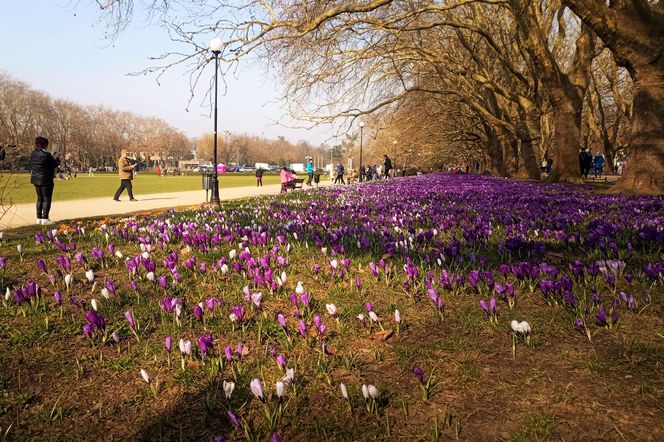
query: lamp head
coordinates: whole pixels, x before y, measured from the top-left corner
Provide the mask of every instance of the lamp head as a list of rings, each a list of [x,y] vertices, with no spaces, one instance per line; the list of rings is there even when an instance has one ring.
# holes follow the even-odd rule
[[[222,40],[218,38],[213,38],[215,39],[212,39],[209,45],[209,49],[213,52],[218,53],[223,49],[223,44]]]
[[[366,125],[365,124],[363,121],[359,123],[360,128],[362,128]]]

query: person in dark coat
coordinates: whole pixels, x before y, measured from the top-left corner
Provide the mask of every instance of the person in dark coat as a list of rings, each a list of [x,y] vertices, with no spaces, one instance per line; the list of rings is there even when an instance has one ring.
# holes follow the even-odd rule
[[[588,178],[588,175],[592,167],[593,158],[586,148],[582,148],[581,152],[579,154],[579,162],[580,170],[582,178]]]
[[[51,154],[48,150],[49,142],[47,138],[43,137],[35,137],[35,148],[30,156],[31,183],[35,186],[38,198],[37,205],[37,218],[38,224],[53,224],[48,217],[50,210],[54,185],[54,181],[57,177],[57,169],[61,163],[58,152]],[[39,222],[40,220],[45,222]]]
[[[48,225],[53,224],[49,217],[54,186],[55,169],[60,165],[60,158],[55,157],[47,150],[49,142],[46,138],[40,136],[35,138],[35,148],[32,153],[30,158],[31,182],[35,187],[37,195],[36,211],[37,215],[36,224],[41,225]]]
[[[390,171],[392,170],[392,163],[390,158],[386,155],[384,155],[384,162],[383,166],[384,172],[384,177],[388,179],[390,175]]]
[[[340,161],[336,167],[336,174],[337,174],[333,184],[337,184],[337,183],[341,182],[341,184],[345,185],[344,177],[345,169],[342,164]]]
[[[257,187],[262,187],[263,185],[262,181],[264,172],[262,168],[260,167],[255,171],[255,175],[257,182]]]

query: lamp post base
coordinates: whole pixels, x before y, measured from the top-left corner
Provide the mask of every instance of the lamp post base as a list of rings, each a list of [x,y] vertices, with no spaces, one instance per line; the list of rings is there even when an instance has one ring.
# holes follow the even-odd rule
[[[212,184],[210,200],[209,202],[211,206],[220,207],[221,205],[219,194],[219,192],[218,181],[214,180],[213,180]]]

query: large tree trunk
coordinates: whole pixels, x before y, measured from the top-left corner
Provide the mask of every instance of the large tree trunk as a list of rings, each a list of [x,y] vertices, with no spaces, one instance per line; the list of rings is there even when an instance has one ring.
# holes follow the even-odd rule
[[[522,179],[539,180],[541,179],[540,168],[540,162],[536,154],[531,131],[526,122],[526,116],[524,112],[521,116],[519,124],[519,158],[521,159],[518,172],[517,177]]]
[[[573,100],[567,99],[557,99],[557,105],[553,114],[553,120],[555,131],[552,157],[553,161],[552,171],[547,181],[579,184],[583,183],[581,176],[579,164],[579,152],[581,136],[581,116],[582,110],[580,104],[576,105]]]
[[[630,192],[652,194],[664,194],[664,66],[649,66],[645,68],[637,69],[635,73],[633,106],[634,110],[630,148],[630,154],[625,175],[618,183],[611,188],[611,192]],[[658,64],[664,65],[664,60]]]
[[[487,145],[485,151],[489,160],[485,162],[487,170],[493,175],[498,176],[504,176],[504,164],[501,144],[496,133],[488,123],[482,122],[483,127],[487,138]]]

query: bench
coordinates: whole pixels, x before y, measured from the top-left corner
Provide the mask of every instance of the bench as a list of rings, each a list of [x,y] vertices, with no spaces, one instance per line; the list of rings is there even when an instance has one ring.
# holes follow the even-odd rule
[[[281,193],[286,193],[288,189],[302,189],[303,185],[303,184],[305,180],[301,178],[297,178],[293,180],[286,184],[282,184],[281,189]]]

